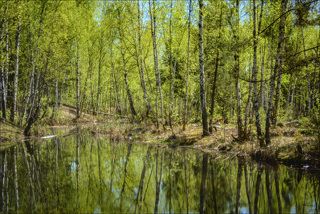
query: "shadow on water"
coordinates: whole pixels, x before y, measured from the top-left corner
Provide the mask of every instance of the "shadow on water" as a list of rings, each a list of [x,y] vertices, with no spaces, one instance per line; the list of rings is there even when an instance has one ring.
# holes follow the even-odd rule
[[[19,144],[14,147],[0,151],[0,210],[3,214],[17,211],[28,212],[101,213],[119,212],[126,213],[186,213],[190,212],[197,213],[320,213],[320,174],[309,174],[282,166],[273,167],[238,159],[218,160],[207,154],[192,150],[161,148],[147,145],[131,144],[124,142],[115,142],[110,139],[95,138],[84,132],[83,134],[35,142],[28,142]]]

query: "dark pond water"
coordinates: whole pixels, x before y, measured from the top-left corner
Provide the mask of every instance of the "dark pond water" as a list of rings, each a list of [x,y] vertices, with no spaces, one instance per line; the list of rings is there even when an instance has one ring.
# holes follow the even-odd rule
[[[320,212],[320,198],[319,175],[311,174],[281,166],[275,168],[251,162],[246,162],[236,159],[218,159],[194,150],[159,148],[154,146],[131,144],[124,142],[115,142],[109,139],[95,138],[86,133],[62,138],[55,138],[27,144],[22,144],[0,151],[1,210],[3,213],[19,211],[25,213],[152,213],[156,212],[163,213],[258,213],[315,213]]]

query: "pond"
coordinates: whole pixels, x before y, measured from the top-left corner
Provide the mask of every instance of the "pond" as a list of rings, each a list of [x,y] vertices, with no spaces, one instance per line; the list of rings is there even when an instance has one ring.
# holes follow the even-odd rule
[[[86,132],[65,137],[48,139],[42,141],[22,143],[10,148],[0,151],[1,195],[0,207],[3,213],[19,211],[25,213],[53,213],[173,213],[273,213],[315,213],[320,212],[320,174],[308,174],[302,170],[292,169],[281,165],[276,167],[268,166],[235,158],[217,158],[196,150],[179,148],[173,149],[134,143],[115,141],[111,139],[93,136]]]

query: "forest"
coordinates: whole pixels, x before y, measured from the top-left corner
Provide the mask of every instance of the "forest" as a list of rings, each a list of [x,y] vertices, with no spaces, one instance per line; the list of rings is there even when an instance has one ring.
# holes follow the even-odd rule
[[[319,125],[319,99],[320,83],[319,60],[319,5],[318,1],[185,1],[149,1],[1,1],[1,111],[3,120],[7,120],[23,128],[26,135],[30,135],[31,126],[47,116],[53,120],[59,113],[59,107],[63,104],[76,106],[76,117],[80,118],[83,111],[88,111],[96,114],[100,112],[131,117],[130,121],[150,121],[158,128],[162,126],[171,127],[181,125],[185,128],[186,124],[201,122],[204,136],[213,132],[213,127],[217,120],[236,124],[238,140],[246,139],[249,134],[248,128],[253,122],[257,138],[261,145],[270,144],[270,128],[282,121],[305,119],[316,127]]]
[[[62,160],[60,144],[56,138],[73,135],[77,140],[69,140],[70,145],[76,141],[76,161],[69,163],[72,171],[74,163],[77,174],[77,195],[78,191],[79,150],[79,138],[95,138],[113,141],[153,145],[157,150],[148,151],[143,160],[142,174],[144,178],[149,163],[156,166],[155,194],[156,208],[140,208],[146,212],[164,212],[178,209],[161,205],[162,160],[160,168],[159,154],[175,154],[181,170],[185,165],[179,150],[157,151],[162,147],[174,149],[178,147],[195,148],[205,153],[202,159],[190,155],[190,161],[202,164],[198,170],[203,176],[200,184],[200,204],[192,207],[201,213],[205,213],[207,199],[202,198],[206,188],[207,170],[213,167],[214,160],[209,159],[206,153],[253,159],[270,164],[294,165],[300,169],[319,170],[320,163],[320,2],[316,0],[98,0],[36,0],[32,1],[4,0],[0,3],[0,135],[1,190],[9,192],[1,194],[1,212],[19,208],[18,189],[26,195],[28,190],[19,188],[17,178],[28,175],[32,191],[44,182],[33,168],[42,169],[46,164],[39,155],[44,148],[35,143],[51,137],[53,149]],[[238,188],[236,203],[236,213],[240,212],[240,194],[246,195],[250,189],[241,190],[243,159],[230,173],[240,177],[234,186]],[[285,208],[279,195],[279,186],[269,189],[266,183],[267,198],[272,202],[272,193],[276,190],[277,209],[290,211],[290,207]],[[319,184],[313,188],[315,197],[308,196],[316,213],[320,204],[316,191],[320,191]],[[248,196],[248,213],[256,213],[259,209],[258,197],[253,208]],[[254,171],[261,177],[256,182],[258,194],[263,171],[260,165]],[[127,165],[131,151],[126,154],[121,160],[125,159],[124,180],[127,175]],[[217,213],[231,211],[222,207],[210,207]],[[32,205],[40,209],[36,203],[45,204],[33,197]],[[140,180],[138,190],[144,191],[144,181]],[[138,212],[144,198],[137,199]],[[269,168],[264,168],[266,175],[269,185]],[[110,188],[109,195],[121,191]],[[92,151],[84,148],[86,158]],[[186,203],[192,201],[186,192]],[[263,204],[263,213],[269,208]],[[16,165],[17,160],[26,167]],[[16,142],[26,142],[22,147]],[[101,182],[99,153],[99,178]],[[112,163],[119,160],[113,156]],[[270,172],[277,177],[278,172]],[[121,192],[125,190],[125,180]],[[49,195],[56,194],[46,190]],[[106,206],[104,211],[112,209]],[[129,206],[127,212],[133,212]],[[67,145],[66,152],[71,150]]]

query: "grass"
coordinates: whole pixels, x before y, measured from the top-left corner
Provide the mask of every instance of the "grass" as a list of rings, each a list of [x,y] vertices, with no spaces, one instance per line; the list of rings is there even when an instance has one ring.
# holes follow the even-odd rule
[[[9,147],[14,144],[14,143],[23,139],[23,135],[22,130],[15,126],[10,123],[6,122],[0,121],[0,149],[5,149],[3,148]]]

